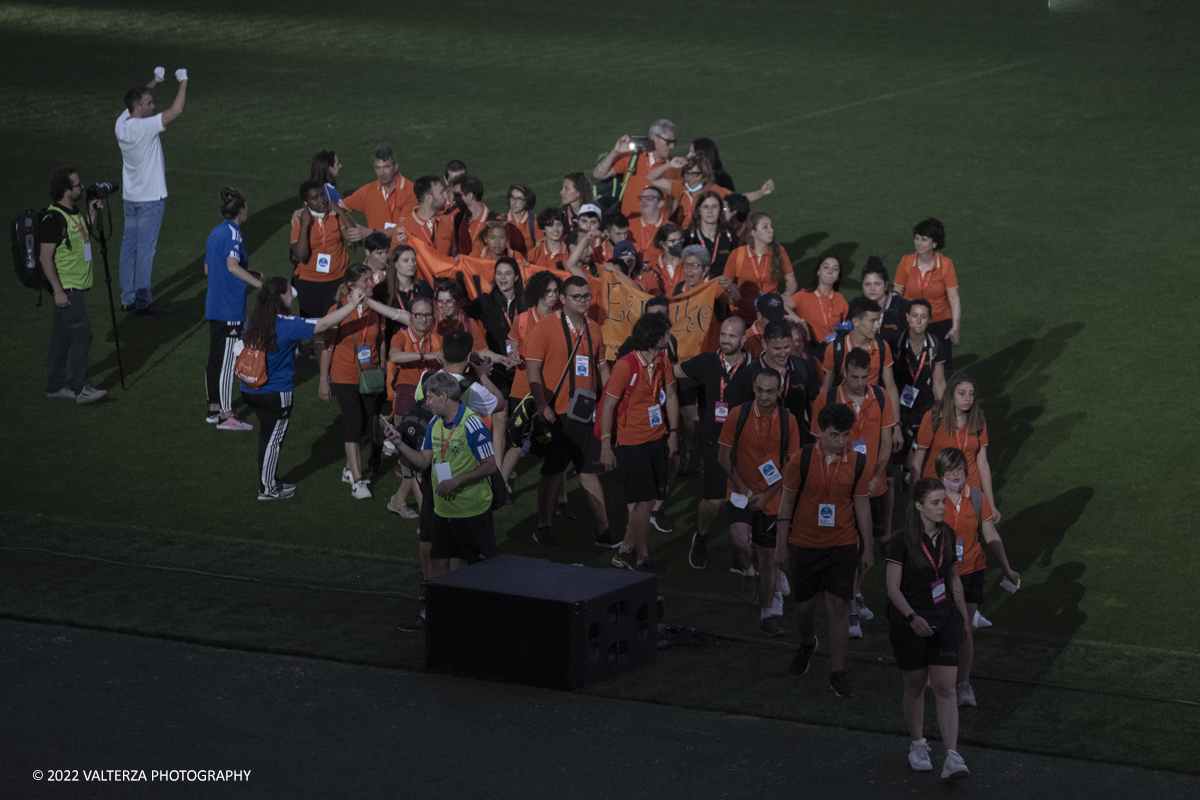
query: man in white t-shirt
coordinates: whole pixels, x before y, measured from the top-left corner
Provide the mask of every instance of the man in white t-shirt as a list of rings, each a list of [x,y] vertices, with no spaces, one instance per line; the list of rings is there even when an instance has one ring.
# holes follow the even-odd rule
[[[176,70],[175,75],[180,85],[172,107],[156,115],[151,90],[166,77],[164,67],[155,69],[155,78],[146,85],[130,89],[125,96],[126,111],[116,120],[115,133],[122,153],[123,165],[122,181],[125,222],[119,264],[122,310],[151,315],[156,312],[151,289],[151,269],[167,195],[164,160],[159,135],[183,110],[188,77],[185,69]]]

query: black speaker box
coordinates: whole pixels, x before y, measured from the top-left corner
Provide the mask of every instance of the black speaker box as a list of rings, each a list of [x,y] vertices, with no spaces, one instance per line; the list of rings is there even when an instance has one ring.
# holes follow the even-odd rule
[[[561,689],[583,688],[652,661],[657,648],[657,579],[654,575],[615,569],[599,569],[503,554],[428,582],[426,592],[426,666],[433,671]]]

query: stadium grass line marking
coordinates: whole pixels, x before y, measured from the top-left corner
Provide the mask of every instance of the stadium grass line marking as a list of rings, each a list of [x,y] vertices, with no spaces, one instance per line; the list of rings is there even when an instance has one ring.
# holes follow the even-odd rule
[[[764,123],[739,130],[720,134],[717,138],[722,140],[737,136],[758,132],[772,127],[819,117],[877,102],[903,97],[932,89],[978,79],[1025,66],[1045,59],[1047,56],[1036,57],[950,78],[919,86],[887,93],[823,109]]]

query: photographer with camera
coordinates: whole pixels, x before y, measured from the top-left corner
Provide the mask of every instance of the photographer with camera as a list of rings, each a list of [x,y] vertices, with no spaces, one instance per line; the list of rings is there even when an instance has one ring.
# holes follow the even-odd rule
[[[647,184],[650,170],[670,159],[672,150],[676,143],[674,123],[666,119],[660,119],[651,124],[648,137],[621,136],[609,154],[597,164],[593,172],[593,179],[601,181],[622,175],[622,188],[616,190],[616,197],[620,199],[620,211],[629,218],[640,212],[639,198]],[[661,176],[668,179],[680,177],[678,169],[672,169]]]
[[[174,73],[179,85],[174,103],[165,111],[155,115],[152,89],[165,79],[164,67],[156,67],[154,79],[146,85],[130,89],[125,95],[126,110],[119,117],[115,126],[115,134],[122,152],[125,223],[119,261],[122,309],[144,315],[156,313],[151,287],[152,264],[163,216],[167,193],[164,158],[159,137],[169,123],[179,116],[184,107],[188,77],[186,69],[179,69]]]
[[[50,195],[53,201],[40,220],[39,235],[41,246],[39,256],[41,267],[54,298],[55,305],[48,360],[47,397],[73,399],[79,404],[93,403],[107,395],[107,391],[93,388],[90,383],[89,362],[92,334],[84,293],[91,289],[93,281],[91,240],[88,231],[103,203],[99,198],[89,199],[85,218],[76,205],[83,193],[83,185],[75,168],[63,166],[51,174]]]

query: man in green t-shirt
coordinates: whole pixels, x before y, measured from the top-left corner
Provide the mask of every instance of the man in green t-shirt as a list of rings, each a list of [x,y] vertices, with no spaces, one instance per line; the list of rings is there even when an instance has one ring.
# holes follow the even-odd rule
[[[43,212],[39,224],[40,264],[55,302],[54,317],[49,349],[47,395],[52,398],[74,399],[78,404],[92,403],[104,397],[108,391],[95,389],[90,385],[89,362],[92,334],[85,302],[85,294],[92,286],[92,246],[88,229],[102,203],[98,198],[89,203],[86,222],[77,205],[83,193],[83,185],[76,170],[71,167],[60,167],[51,176],[50,197],[54,202]]]
[[[435,415],[427,428],[422,450],[418,452],[399,440],[393,440],[408,459],[419,469],[431,469],[434,498],[434,520],[430,553],[434,577],[449,573],[452,558],[470,564],[497,554],[491,509],[492,497],[490,476],[497,468],[493,452],[491,435],[480,417],[461,401],[461,388],[458,380],[444,371],[429,377],[424,385],[425,402]]]

